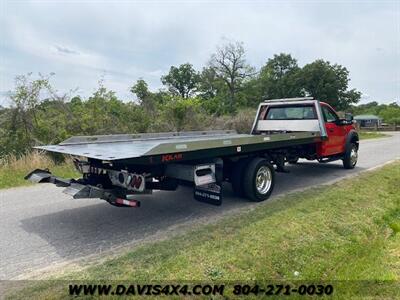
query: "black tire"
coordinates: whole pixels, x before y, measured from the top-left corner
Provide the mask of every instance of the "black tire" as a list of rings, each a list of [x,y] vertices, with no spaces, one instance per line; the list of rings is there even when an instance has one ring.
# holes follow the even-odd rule
[[[249,162],[249,158],[245,158],[238,160],[234,165],[232,171],[231,180],[232,188],[234,192],[235,195],[239,197],[243,197],[244,196],[243,183],[243,175],[245,168]]]
[[[288,160],[288,163],[291,164],[297,164],[299,159],[298,157],[294,157],[296,158],[292,158]]]
[[[250,200],[254,202],[259,202],[268,199],[272,192],[274,187],[275,179],[275,171],[273,167],[266,159],[260,158],[255,158],[251,160],[247,166],[243,175],[243,188],[245,196]],[[269,178],[268,182],[265,187],[265,191],[260,191],[257,187],[257,173],[263,168],[266,174]]]
[[[356,144],[354,143],[349,143],[347,147],[346,145],[346,150],[344,154],[343,161],[343,165],[345,169],[353,169],[357,163],[358,155],[358,148]],[[354,155],[354,151],[355,153],[355,158]]]

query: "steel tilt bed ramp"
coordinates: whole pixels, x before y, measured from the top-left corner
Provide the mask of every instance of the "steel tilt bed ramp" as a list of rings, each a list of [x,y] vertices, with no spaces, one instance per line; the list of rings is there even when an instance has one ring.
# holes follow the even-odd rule
[[[34,148],[53,152],[84,157],[95,160],[108,161],[123,161],[128,163],[149,164],[163,162],[162,155],[182,153],[181,161],[193,159],[197,159],[228,155],[236,155],[240,152],[243,154],[266,149],[271,149],[295,145],[314,143],[322,139],[319,132],[299,132],[264,134],[255,135],[249,134],[239,134],[232,130],[220,130],[216,131],[202,131],[158,133],[134,134],[103,135],[91,136],[78,136],[72,137],[56,145],[38,146]]]

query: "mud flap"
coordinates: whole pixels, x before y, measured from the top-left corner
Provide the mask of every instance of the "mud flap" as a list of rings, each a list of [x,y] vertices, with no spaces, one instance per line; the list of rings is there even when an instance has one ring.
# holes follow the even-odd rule
[[[218,206],[222,204],[222,187],[219,185],[215,183],[211,183],[205,185],[195,186],[194,191],[194,198],[198,201]]]

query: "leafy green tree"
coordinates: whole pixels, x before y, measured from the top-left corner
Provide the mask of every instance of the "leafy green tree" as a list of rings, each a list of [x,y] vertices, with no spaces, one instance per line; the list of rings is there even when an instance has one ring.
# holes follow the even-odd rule
[[[46,76],[39,74],[38,78],[33,78],[31,72],[30,74],[17,76],[15,80],[15,90],[10,94],[11,108],[9,111],[9,116],[5,122],[3,132],[4,135],[2,141],[4,151],[18,155],[22,154],[29,150],[31,146],[41,142],[37,136],[35,136],[35,129],[38,125],[38,105],[46,99],[53,97],[55,95],[50,83],[50,78],[53,74]]]
[[[183,98],[187,98],[193,95],[197,91],[200,80],[200,76],[196,70],[195,70],[191,64],[186,63],[179,66],[180,67],[171,66],[169,73],[161,78],[162,83],[167,86],[170,92],[174,95],[178,95]]]
[[[185,98],[178,96],[174,96],[165,104],[163,112],[165,119],[169,121],[173,125],[173,130],[177,131],[181,131],[184,129],[185,125],[190,123],[194,121],[194,118],[197,114],[200,108],[200,103],[199,99],[195,98]]]
[[[15,82],[16,84],[15,91],[10,97],[12,105],[14,108],[13,126],[21,125],[26,134],[29,134],[37,120],[36,113],[36,106],[46,98],[44,97],[51,97],[52,89],[49,80],[50,76],[45,77],[40,74],[38,79],[31,79],[32,72],[27,75],[17,76]]]
[[[77,118],[86,127],[83,128],[86,134],[114,134],[118,133],[143,132],[147,131],[149,123],[149,115],[145,113],[141,107],[132,103],[125,103],[117,98],[114,91],[109,90],[100,82],[99,87],[88,100],[84,102],[84,110],[79,112],[82,114]]]
[[[153,112],[155,109],[156,100],[153,93],[149,91],[148,85],[145,80],[141,78],[131,87],[130,91],[137,96],[137,97],[139,101],[140,105],[144,107],[146,111],[151,112]]]
[[[214,68],[208,67],[204,67],[201,73],[201,77],[199,89],[199,96],[201,100],[202,107],[209,113],[219,115],[227,113],[230,111],[229,98],[229,92],[227,86],[222,78],[218,76]]]
[[[253,75],[254,69],[246,62],[245,55],[245,51],[242,43],[238,42],[230,42],[217,48],[216,53],[212,55],[210,60],[209,65],[215,72],[218,77],[224,81],[228,89],[228,96],[229,110],[232,114],[236,109],[236,96],[241,87],[243,82],[248,78]]]
[[[253,108],[258,107],[259,103],[267,97],[264,95],[262,82],[259,80],[259,76],[254,78],[250,78],[250,80],[246,80],[242,85],[241,89],[237,94],[237,104],[239,108]]]
[[[400,124],[400,106],[395,102],[385,106],[378,114],[382,118],[385,123],[394,124]]]
[[[352,104],[358,103],[362,94],[354,89],[348,90],[348,85],[350,80],[349,75],[349,71],[343,66],[336,64],[332,65],[330,62],[322,60],[317,60],[304,66],[299,75],[299,79],[300,83],[307,95],[309,95],[319,100],[327,102],[338,110],[343,110],[347,108]]]
[[[209,67],[205,67],[202,71],[200,77],[199,91],[199,95],[204,99],[211,99],[217,96],[218,93],[220,93],[224,86],[224,82],[217,74],[216,70],[213,68]]]
[[[147,85],[146,81],[141,78],[131,87],[130,91],[137,96],[137,97],[141,103],[148,97],[149,97],[151,93],[148,88],[148,83]]]
[[[260,86],[263,98],[268,99],[286,98],[302,96],[302,88],[299,82],[298,76],[300,69],[297,63],[297,60],[293,58],[290,54],[281,53],[268,60],[265,66],[262,67],[259,76]]]
[[[376,100],[368,103],[355,106],[351,106],[349,110],[355,115],[359,115],[368,114],[376,115],[382,118],[384,123],[393,124],[400,124],[400,107],[398,103],[394,102],[387,104],[379,104]]]

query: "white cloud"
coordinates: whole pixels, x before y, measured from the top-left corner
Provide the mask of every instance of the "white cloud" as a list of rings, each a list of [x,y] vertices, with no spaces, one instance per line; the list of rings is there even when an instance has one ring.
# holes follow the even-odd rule
[[[72,55],[77,55],[81,54],[77,51],[64,46],[54,45],[55,50],[63,54],[69,55],[74,54]]]

